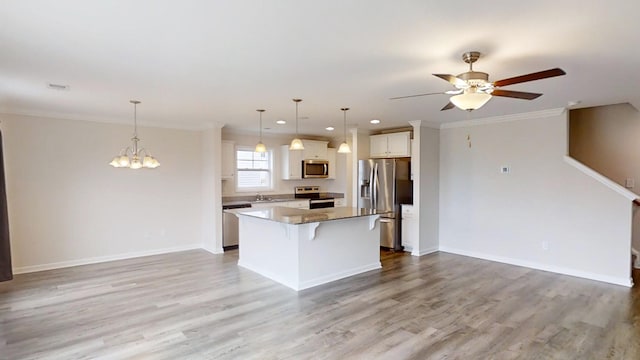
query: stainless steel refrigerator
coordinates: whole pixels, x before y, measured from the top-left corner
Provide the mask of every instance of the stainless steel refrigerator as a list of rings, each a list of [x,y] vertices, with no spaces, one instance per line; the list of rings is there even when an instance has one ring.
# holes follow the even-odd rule
[[[373,209],[390,212],[386,215],[382,216],[380,220],[380,246],[395,250],[402,250],[400,227],[401,216],[400,204],[413,204],[413,186],[411,178],[411,163],[409,158],[398,158],[394,159],[378,159],[360,160],[358,182],[359,188],[358,207]]]

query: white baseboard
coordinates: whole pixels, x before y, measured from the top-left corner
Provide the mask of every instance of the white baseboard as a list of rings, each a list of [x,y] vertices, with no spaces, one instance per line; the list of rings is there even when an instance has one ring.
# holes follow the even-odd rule
[[[633,282],[632,278],[622,278],[586,272],[578,270],[533,262],[523,260],[504,257],[452,248],[444,246],[440,246],[439,250],[443,252],[472,257],[492,261],[541,270],[566,275],[604,282],[627,287],[633,287]]]
[[[204,246],[203,245],[202,249],[210,253],[215,254],[222,254],[224,253],[224,249],[222,247],[216,248],[211,248]]]
[[[199,249],[203,249],[202,244],[193,244],[189,245],[144,251],[126,253],[114,255],[102,256],[80,259],[51,263],[13,268],[13,274],[20,274],[48,270],[84,265],[99,263],[117,260],[121,260],[146,256],[156,255],[168,253]]]
[[[422,256],[440,251],[438,247],[431,247],[433,248],[429,248],[418,251],[417,249],[413,250],[411,253],[412,256]]]
[[[238,260],[238,266],[245,268],[290,288],[296,291],[302,290],[355,275],[360,274],[365,272],[382,268],[381,263],[378,262],[366,265],[327,275],[304,281],[296,281],[292,279],[288,279],[254,265]]]

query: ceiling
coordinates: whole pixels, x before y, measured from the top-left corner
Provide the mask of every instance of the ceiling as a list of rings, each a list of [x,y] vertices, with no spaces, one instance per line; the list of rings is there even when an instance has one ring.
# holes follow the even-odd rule
[[[327,136],[325,126],[335,125],[337,137],[342,131],[342,107],[351,107],[347,115],[349,127],[373,129],[407,126],[407,121],[418,120],[440,123],[563,107],[573,101],[580,101],[579,107],[639,101],[640,32],[637,24],[640,2],[623,0],[605,2],[600,0],[530,1],[399,1],[289,0],[191,1],[113,0],[109,1],[29,0],[0,2],[0,112],[122,123],[132,122],[132,99],[139,99],[138,118],[143,125],[196,129],[222,122],[233,131],[258,131],[258,108],[266,109],[263,120],[266,133],[295,133],[295,107],[291,98],[300,97],[300,134]],[[460,58],[463,51],[478,50],[484,55],[474,66],[474,70],[488,72],[491,81],[560,66],[568,75],[511,86],[507,89],[545,93],[534,101],[497,98],[470,114],[458,109],[439,111],[448,101],[447,94],[391,101],[389,97],[449,90],[453,87],[431,73],[461,74],[469,68]],[[48,83],[68,85],[68,90],[49,90]],[[279,118],[289,121],[286,126],[274,125]],[[369,125],[370,119],[381,119],[381,125]]]

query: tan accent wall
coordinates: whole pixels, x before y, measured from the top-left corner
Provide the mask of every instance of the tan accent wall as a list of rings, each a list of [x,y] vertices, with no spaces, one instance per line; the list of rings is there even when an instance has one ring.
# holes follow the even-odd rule
[[[628,103],[580,109],[570,111],[569,140],[569,155],[619,184],[626,187],[635,194],[640,194],[640,112]],[[640,211],[634,211],[634,221],[633,244],[636,249],[640,248]],[[633,187],[626,186],[626,179],[633,179]]]

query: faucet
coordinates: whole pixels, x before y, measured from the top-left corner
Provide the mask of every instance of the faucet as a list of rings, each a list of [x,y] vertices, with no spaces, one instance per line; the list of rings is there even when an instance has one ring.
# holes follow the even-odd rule
[[[260,201],[264,200],[264,195],[263,195],[259,193],[257,193],[256,196],[256,201]]]

